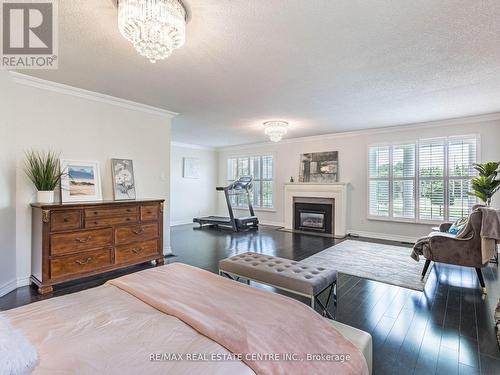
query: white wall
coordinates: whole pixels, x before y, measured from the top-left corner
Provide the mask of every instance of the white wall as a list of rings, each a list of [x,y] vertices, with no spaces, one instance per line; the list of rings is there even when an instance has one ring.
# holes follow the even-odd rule
[[[298,182],[299,158],[301,153],[337,150],[339,154],[339,181],[349,183],[347,224],[348,232],[356,233],[366,236],[400,240],[413,240],[428,233],[430,229],[429,225],[367,220],[367,149],[370,144],[380,142],[405,141],[428,137],[469,134],[481,134],[481,161],[500,160],[500,116],[486,116],[466,119],[399,127],[390,129],[341,134],[282,141],[276,144],[267,143],[258,145],[219,149],[220,184],[225,180],[226,158],[232,155],[249,155],[267,152],[275,154],[275,212],[258,212],[259,220],[264,223],[283,225],[283,185],[292,176]],[[500,194],[497,194],[494,205],[500,206]],[[223,202],[219,201],[219,212],[224,212]]]
[[[0,296],[8,292],[16,287],[15,226],[15,141],[14,124],[11,118],[6,116],[9,110],[9,103],[5,100],[0,100],[0,188]],[[3,79],[4,77],[0,76],[0,87],[4,88]],[[4,95],[0,95],[2,99]]]
[[[51,149],[60,153],[62,158],[70,159],[100,161],[101,175],[104,201],[113,199],[110,162],[111,158],[128,158],[133,159],[138,198],[164,198],[168,204],[170,180],[170,139],[171,115],[144,111],[141,106],[123,106],[121,102],[76,96],[51,85],[50,89],[34,87],[14,82],[10,75],[4,72],[2,74],[0,99],[8,102],[12,122],[15,127],[14,136],[9,132],[10,137],[15,137],[15,166],[10,162],[11,168],[15,169],[16,213],[15,218],[15,249],[17,285],[27,284],[30,273],[31,255],[31,210],[29,205],[35,198],[35,189],[25,176],[23,168],[25,150],[32,148],[39,150]],[[165,214],[164,234],[165,252],[169,252],[170,244],[169,215]],[[169,211],[167,203],[165,212]],[[14,221],[13,215],[8,219]]]
[[[170,218],[172,225],[177,225],[191,223],[194,217],[212,215],[217,212],[217,193],[215,189],[217,184],[218,176],[218,155],[215,150],[205,149],[195,146],[180,144],[173,142],[171,146],[171,183]],[[200,179],[195,179],[183,178],[183,157],[189,157],[198,158],[200,162]]]

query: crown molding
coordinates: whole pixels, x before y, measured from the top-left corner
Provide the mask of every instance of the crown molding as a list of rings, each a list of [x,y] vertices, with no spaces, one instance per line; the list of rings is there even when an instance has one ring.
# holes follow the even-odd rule
[[[214,147],[205,146],[192,144],[185,143],[172,141],[171,144],[171,146],[181,147],[184,148],[195,149],[211,151],[216,151],[218,150]]]
[[[493,113],[440,120],[418,123],[404,124],[377,128],[335,133],[285,139],[277,143],[269,141],[231,146],[221,147],[217,148],[217,151],[235,151],[256,148],[274,146],[278,144],[288,144],[327,140],[332,139],[336,139],[348,137],[380,134],[419,129],[423,129],[447,126],[456,126],[474,123],[475,124],[483,122],[500,120],[500,112]]]
[[[178,113],[159,108],[136,102],[108,95],[79,88],[72,86],[66,85],[20,73],[11,71],[9,73],[13,81],[18,84],[33,87],[50,91],[65,95],[69,95],[112,105],[132,110],[160,116],[168,118],[172,118],[178,115]]]

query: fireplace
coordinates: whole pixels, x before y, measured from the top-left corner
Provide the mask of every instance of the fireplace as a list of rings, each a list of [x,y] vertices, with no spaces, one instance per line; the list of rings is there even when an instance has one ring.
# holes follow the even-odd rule
[[[329,234],[334,234],[334,199],[320,198],[294,197],[294,229],[296,230],[320,233]]]
[[[346,205],[347,201],[347,192],[348,182],[323,184],[319,183],[296,183],[288,183],[284,184],[284,229],[291,231],[298,231],[302,232],[302,230],[296,228],[296,224],[295,220],[297,216],[295,209],[295,203],[313,203],[330,205],[332,210],[331,233],[324,233],[311,230],[308,232],[312,234],[316,233],[319,236],[323,236],[339,238],[344,238],[347,234],[347,209]],[[312,207],[312,210],[321,211],[325,210],[318,210]]]

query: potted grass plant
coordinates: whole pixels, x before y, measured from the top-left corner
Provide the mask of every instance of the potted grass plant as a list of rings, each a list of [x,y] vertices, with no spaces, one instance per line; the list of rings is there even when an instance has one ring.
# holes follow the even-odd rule
[[[54,191],[60,181],[61,177],[64,174],[60,171],[59,160],[59,155],[52,151],[43,152],[32,150],[26,151],[25,170],[26,174],[37,190],[37,203],[54,203]]]
[[[474,164],[473,167],[478,173],[477,177],[473,178],[471,182],[472,190],[469,194],[478,198],[488,206],[490,206],[492,197],[500,188],[500,162],[485,162],[487,163]]]

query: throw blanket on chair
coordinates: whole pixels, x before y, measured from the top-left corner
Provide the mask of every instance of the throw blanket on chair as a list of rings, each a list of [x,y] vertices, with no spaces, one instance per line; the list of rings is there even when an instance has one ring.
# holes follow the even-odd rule
[[[429,237],[424,237],[417,240],[417,241],[414,245],[411,254],[411,258],[418,262],[419,262],[419,256],[424,254],[423,253],[424,246],[428,246],[429,241]]]
[[[500,240],[500,210],[483,206],[478,208],[481,211],[482,215],[481,233],[480,234],[482,238],[487,238],[496,240]]]
[[[254,288],[185,264],[175,263],[170,265],[128,275],[108,282],[132,295],[160,311],[176,317],[202,334],[223,346],[233,353],[242,356],[241,360],[258,374],[361,374],[368,374],[366,360],[357,348],[322,317],[304,304],[283,296]],[[306,359],[308,354],[318,353],[345,354],[350,356],[350,360],[344,362],[334,361],[311,361]],[[252,355],[284,354],[295,353],[305,361],[277,360],[257,360]]]

